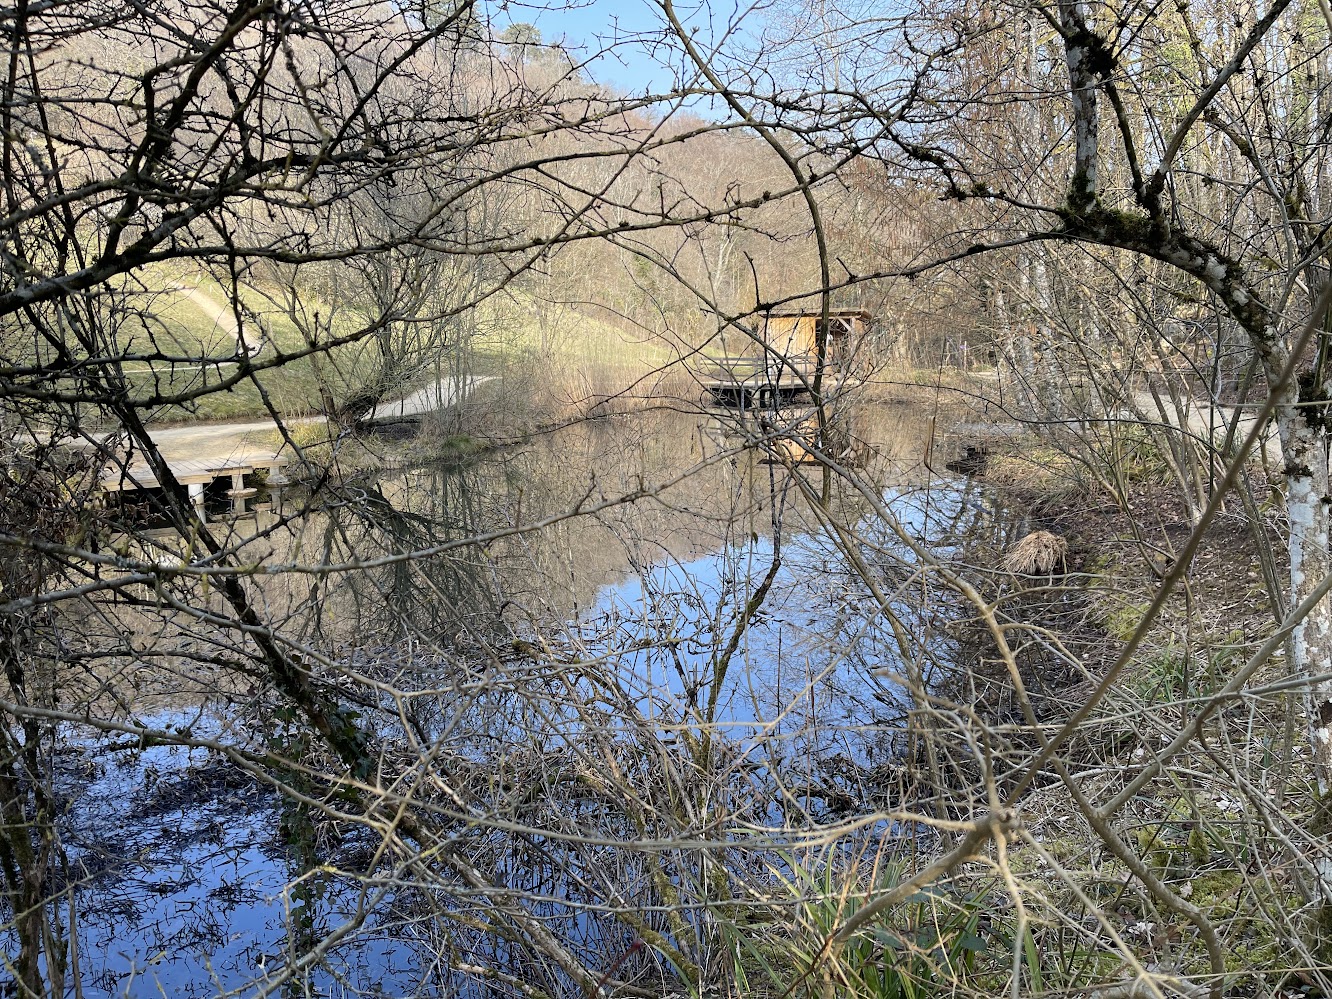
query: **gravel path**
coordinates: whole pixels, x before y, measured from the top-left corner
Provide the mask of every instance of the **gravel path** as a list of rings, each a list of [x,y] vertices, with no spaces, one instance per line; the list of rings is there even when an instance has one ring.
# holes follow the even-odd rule
[[[1231,422],[1235,422],[1234,442],[1237,446],[1248,436],[1256,422],[1256,414],[1252,409],[1210,403],[1206,400],[1193,399],[1185,400],[1182,415],[1168,396],[1162,395],[1164,415],[1151,393],[1144,391],[1134,392],[1133,401],[1134,408],[1147,419],[1160,419],[1204,440],[1210,439],[1219,444],[1225,439]],[[1274,427],[1270,425],[1265,428],[1255,453],[1261,452],[1265,461],[1281,464],[1281,449]]]
[[[240,423],[196,424],[175,427],[149,428],[150,436],[168,463],[206,464],[218,468],[246,465],[264,466],[286,447],[278,434],[276,421],[267,419]],[[487,377],[470,377],[460,389],[453,379],[442,380],[437,386],[429,385],[399,400],[381,404],[372,415],[373,420],[390,420],[419,415],[456,404],[477,386],[491,379]],[[324,416],[286,417],[282,425],[289,427],[327,422]],[[152,477],[141,458],[131,462],[130,473],[136,479],[146,481]]]

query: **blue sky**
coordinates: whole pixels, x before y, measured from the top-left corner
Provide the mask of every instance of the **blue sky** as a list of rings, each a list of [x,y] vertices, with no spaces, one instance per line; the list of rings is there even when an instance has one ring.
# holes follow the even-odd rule
[[[662,62],[671,60],[662,50],[655,59],[644,44],[645,36],[660,35],[664,21],[659,7],[648,0],[553,0],[549,3],[496,2],[492,8],[494,31],[499,32],[512,23],[526,22],[536,26],[545,42],[562,42],[575,58],[584,59],[614,44],[614,51],[603,55],[586,68],[593,80],[630,92],[663,91],[674,86],[674,75]],[[689,27],[698,27],[700,40],[711,36],[709,21],[714,15],[723,19],[734,15],[735,8],[730,2],[715,4],[693,0],[679,0],[676,11]],[[671,46],[671,53],[678,58],[678,46]]]

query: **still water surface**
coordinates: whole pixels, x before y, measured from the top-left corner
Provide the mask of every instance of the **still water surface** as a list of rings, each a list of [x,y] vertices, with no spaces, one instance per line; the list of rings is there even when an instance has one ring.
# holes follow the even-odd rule
[[[902,533],[942,559],[967,557],[970,544],[994,547],[1017,527],[969,482],[926,467],[938,415],[903,406],[880,406],[857,414],[864,478],[897,519],[886,525],[861,494],[839,486],[830,507],[854,535],[858,559],[890,600],[883,610],[845,550],[790,486],[789,469],[764,463],[713,422],[686,414],[646,414],[575,427],[460,468],[434,466],[390,470],[340,489],[337,502],[288,496],[285,522],[269,504],[219,527],[246,556],[298,561],[421,549],[644,490],[648,497],[443,555],[330,579],[298,577],[265,583],[264,609],[310,645],[365,657],[367,649],[401,648],[404,635],[437,658],[455,649],[525,647],[558,661],[603,663],[629,705],[664,737],[707,729],[724,733],[730,752],[804,790],[807,816],[829,815],[857,800],[854,786],[839,787],[835,759],[857,772],[897,753],[893,734],[908,702],[896,678],[914,670],[928,684],[956,658],[948,623],[960,610],[928,577]],[[456,983],[434,962],[440,943],[422,938],[387,891],[380,896],[329,871],[310,871],[282,841],[286,813],[274,795],[200,749],[130,746],[70,728],[59,781],[69,807],[61,825],[69,861],[85,996],[210,996],[260,980],[299,959],[309,943],[364,913],[365,927],[278,989],[324,996],[450,994]],[[237,739],[236,698],[199,697],[179,689],[144,699],[136,717],[149,725],[190,724],[196,733]],[[555,744],[582,723],[576,710],[544,718]],[[750,601],[770,575],[769,591],[759,607]],[[167,625],[144,621],[150,635],[164,636]],[[411,656],[397,676],[412,675]]]

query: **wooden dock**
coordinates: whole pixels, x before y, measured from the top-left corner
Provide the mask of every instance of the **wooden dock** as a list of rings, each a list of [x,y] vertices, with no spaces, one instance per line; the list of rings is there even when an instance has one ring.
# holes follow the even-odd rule
[[[280,488],[289,483],[282,473],[290,458],[270,448],[244,448],[224,456],[197,458],[169,457],[166,463],[179,484],[184,487],[186,497],[197,507],[203,507],[211,489],[213,497],[218,497],[218,484],[225,485],[220,495],[231,501],[234,512],[244,512],[246,501],[258,493],[262,474],[262,485],[273,495],[275,504],[280,502]],[[109,463],[100,476],[101,487],[106,493],[123,495],[131,492],[163,489],[152,467],[141,454],[131,454]]]
[[[692,365],[694,375],[711,400],[721,406],[741,410],[778,408],[810,395],[818,369],[816,358],[821,354],[825,361],[820,388],[825,397],[835,393],[854,369],[856,358],[873,320],[869,313],[856,309],[788,309],[763,312],[752,335],[755,352],[743,354],[701,355]]]
[[[794,359],[766,356],[706,356],[694,365],[695,378],[710,400],[720,406],[741,410],[772,409],[790,405],[809,395],[815,376],[815,366],[810,360]],[[842,380],[839,373],[825,372],[821,388],[824,394],[835,392]]]

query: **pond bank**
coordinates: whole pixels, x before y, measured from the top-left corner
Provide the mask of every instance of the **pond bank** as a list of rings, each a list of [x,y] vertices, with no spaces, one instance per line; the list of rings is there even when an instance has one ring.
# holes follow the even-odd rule
[[[1041,724],[1061,724],[1113,656],[1157,569],[1149,553],[1178,543],[1184,523],[1161,484],[1141,484],[1126,511],[1066,486],[1052,458],[1022,440],[962,473],[944,470],[969,454],[942,429],[968,414],[903,404],[865,407],[853,416],[862,461],[820,497],[819,469],[771,462],[767,428],[714,413],[640,413],[592,421],[461,462],[399,463],[389,441],[363,442],[385,458],[376,468],[350,468],[272,508],[211,523],[242,564],[271,568],[245,579],[267,619],[299,645],[298,665],[348,713],[372,750],[366,775],[350,778],[265,675],[262,661],[211,629],[228,612],[212,586],[110,602],[70,624],[93,642],[104,619],[134,635],[133,651],[60,676],[59,696],[81,706],[53,739],[63,812],[55,827],[72,875],[52,884],[80,911],[89,996],[136,994],[139,986],[208,992],[300,973],[314,990],[389,988],[395,994],[488,996],[512,967],[523,972],[502,994],[577,994],[581,986],[514,914],[514,898],[589,969],[613,968],[647,992],[698,986],[718,970],[717,941],[743,924],[770,966],[793,973],[791,940],[837,912],[790,917],[824,883],[833,898],[908,875],[1005,792],[1039,744],[1011,679],[978,625],[991,602],[1013,638],[1024,685]],[[1223,671],[1227,636],[1204,628],[1181,610],[1158,643],[1061,754],[1078,773],[1103,773],[1153,745],[1131,712],[1180,713]],[[994,975],[1013,924],[981,872],[962,871],[900,919],[922,931],[939,913],[996,913],[967,932],[995,948],[973,962]],[[1070,859],[1095,847],[1095,835],[1069,828],[1059,783],[1047,772],[1022,799],[1029,823]],[[1035,528],[1068,539],[1067,573],[1023,577],[1004,570],[1004,554]],[[135,920],[158,928],[152,951],[125,944]],[[414,825],[410,837],[383,823],[401,808]],[[301,962],[345,927],[346,937],[308,966]],[[1041,468],[1041,476],[1013,472],[1023,455]],[[359,815],[367,788],[384,810]],[[1216,596],[1200,574],[1192,592]]]

